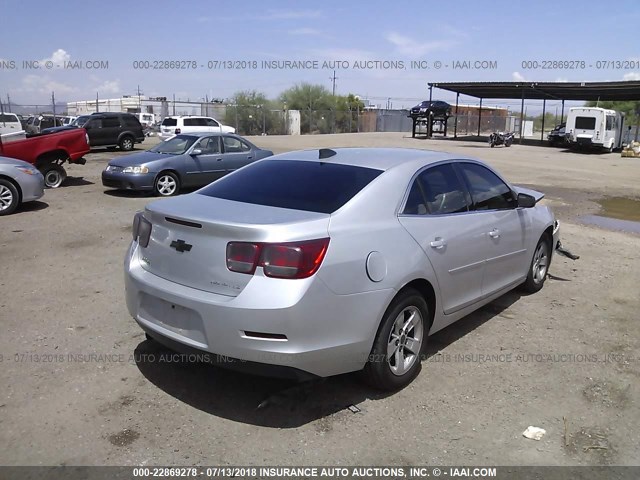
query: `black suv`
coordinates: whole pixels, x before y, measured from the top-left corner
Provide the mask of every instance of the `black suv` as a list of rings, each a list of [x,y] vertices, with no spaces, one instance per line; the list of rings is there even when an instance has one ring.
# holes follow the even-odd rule
[[[135,143],[142,143],[145,138],[142,126],[137,118],[133,115],[129,113],[111,112],[102,112],[89,115],[84,115],[77,118],[72,125],[86,129],[91,147],[112,147],[117,146],[126,151],[132,150]]]
[[[441,116],[450,115],[451,105],[443,101],[435,100],[433,101],[424,101],[417,105],[411,108],[410,113],[410,117],[416,117],[427,116],[431,112],[435,116]]]

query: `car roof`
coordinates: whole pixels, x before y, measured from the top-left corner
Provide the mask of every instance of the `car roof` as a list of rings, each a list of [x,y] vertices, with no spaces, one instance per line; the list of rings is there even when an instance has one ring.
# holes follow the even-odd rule
[[[243,140],[247,141],[247,140],[235,134],[227,132],[184,132],[186,133],[182,133],[175,135],[178,136],[184,136],[199,137],[197,138],[208,136],[230,136],[240,138]]]
[[[209,118],[213,119],[213,117],[206,116],[200,115],[168,115],[170,116],[166,116],[165,119],[168,118],[180,119],[181,118]]]
[[[330,150],[336,153],[330,156],[325,156],[322,161],[329,163],[357,166],[376,169],[385,171],[401,164],[415,164],[416,167],[445,160],[461,159],[475,161],[475,159],[439,151],[404,148],[335,148],[333,149],[320,149],[326,151]],[[320,150],[314,149],[289,152],[270,157],[264,160],[274,159],[316,161],[320,160]]]

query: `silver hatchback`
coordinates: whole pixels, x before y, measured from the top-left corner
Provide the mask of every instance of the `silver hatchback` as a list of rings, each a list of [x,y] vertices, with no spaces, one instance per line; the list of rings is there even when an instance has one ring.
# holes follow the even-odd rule
[[[407,385],[418,374],[428,336],[519,285],[532,293],[542,288],[559,235],[558,225],[550,209],[537,203],[544,195],[513,186],[481,161],[443,153],[405,149],[324,149],[286,153],[257,161],[191,194],[151,203],[134,218],[133,239],[125,260],[126,298],[129,311],[148,336],[176,350],[205,353],[222,365],[271,375],[326,376],[363,370],[370,384],[391,391]]]

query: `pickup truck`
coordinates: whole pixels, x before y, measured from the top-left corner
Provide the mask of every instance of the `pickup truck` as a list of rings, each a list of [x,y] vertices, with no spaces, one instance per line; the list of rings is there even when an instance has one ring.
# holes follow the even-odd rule
[[[84,165],[87,161],[82,157],[90,151],[87,133],[82,127],[57,132],[34,135],[27,138],[10,142],[0,142],[0,155],[18,159],[28,162],[40,170],[45,179],[45,186],[49,188],[57,188],[62,184],[67,175],[65,170],[62,166],[65,162]]]

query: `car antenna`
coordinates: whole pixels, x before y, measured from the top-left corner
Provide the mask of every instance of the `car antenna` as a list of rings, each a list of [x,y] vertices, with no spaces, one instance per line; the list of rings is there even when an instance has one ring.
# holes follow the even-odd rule
[[[319,159],[323,159],[328,158],[334,156],[337,152],[331,149],[323,148],[319,150]]]

